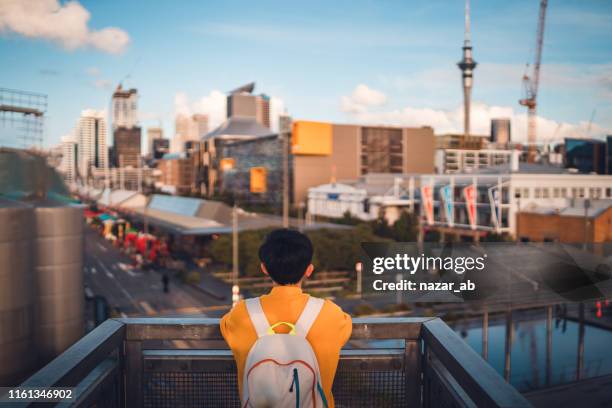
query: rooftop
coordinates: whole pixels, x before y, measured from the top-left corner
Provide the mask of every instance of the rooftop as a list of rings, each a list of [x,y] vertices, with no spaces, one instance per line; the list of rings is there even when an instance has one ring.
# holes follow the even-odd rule
[[[232,208],[226,204],[221,202],[196,198],[164,195],[153,195],[147,206],[127,205],[133,203],[134,196],[130,196],[124,201],[112,201],[113,208],[126,212],[135,218],[142,219],[146,217],[150,225],[155,226],[163,230],[182,235],[206,235],[230,233],[232,229]],[[278,227],[282,226],[282,217],[274,215],[250,213],[238,208],[238,231]],[[290,219],[290,225],[297,227],[303,226],[304,230],[326,228],[335,229],[347,227],[336,224],[328,223],[314,223],[302,226],[301,221],[296,219]],[[96,201],[105,207],[108,200],[103,197]],[[120,194],[127,197],[129,194]]]
[[[229,92],[229,94],[249,93],[250,95],[254,90],[255,86],[255,82],[250,82],[235,89]]]
[[[268,136],[275,134],[272,130],[258,123],[255,118],[239,117],[230,117],[217,128],[204,136],[204,140],[215,138],[232,137],[249,137],[253,138],[257,137]]]
[[[585,217],[585,199],[575,199],[573,200],[568,200],[568,205],[562,208],[542,207],[529,208],[521,211],[527,213],[532,213],[546,215],[556,215],[570,217]],[[591,199],[586,214],[587,217],[592,218],[598,217],[608,210],[612,205],[612,200],[608,199]]]
[[[518,171],[513,171],[510,162],[506,163],[477,169],[469,174],[507,174],[511,173],[518,174],[574,174],[569,169],[550,164],[519,162],[518,165]]]

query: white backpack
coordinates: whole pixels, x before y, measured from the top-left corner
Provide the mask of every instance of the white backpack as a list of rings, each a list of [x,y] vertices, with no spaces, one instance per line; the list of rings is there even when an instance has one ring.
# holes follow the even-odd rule
[[[247,299],[246,306],[251,320],[256,330],[258,338],[252,347],[247,357],[243,378],[242,406],[258,408],[266,407],[297,408],[327,408],[327,402],[321,386],[319,367],[313,350],[306,337],[324,303],[323,299],[310,297],[301,315],[296,323],[280,322],[270,325],[263,311],[259,298]],[[290,334],[276,334],[273,329],[283,323],[291,328]]]

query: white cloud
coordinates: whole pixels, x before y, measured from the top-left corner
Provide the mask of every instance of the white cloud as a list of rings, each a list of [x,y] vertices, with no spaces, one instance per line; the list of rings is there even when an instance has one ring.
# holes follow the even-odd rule
[[[358,84],[350,96],[343,96],[341,99],[341,108],[343,112],[354,113],[362,113],[366,111],[369,106],[380,106],[386,103],[387,99],[385,94],[377,90],[371,88],[364,84]]]
[[[212,130],[219,126],[227,118],[227,98],[224,92],[213,90],[207,95],[195,100],[191,100],[185,92],[180,92],[176,93],[174,101],[174,115],[192,115],[198,113],[208,114],[209,120],[209,130]],[[280,98],[272,96],[270,100],[271,129],[276,131],[278,128],[278,116],[286,111],[284,101]]]
[[[116,54],[123,52],[128,45],[130,40],[129,36],[125,31],[115,27],[108,27],[98,30],[92,30],[88,25],[90,17],[90,12],[75,0],[61,5],[58,0],[1,0],[0,5],[0,33],[13,33],[30,38],[43,39],[56,43],[69,50],[90,47],[107,53]]]
[[[185,92],[179,92],[175,95],[175,99],[174,103],[175,107],[175,115],[183,114],[184,115],[190,115],[198,113],[207,114],[209,119],[209,129],[212,130],[221,124],[226,119],[226,95],[218,90],[213,90],[207,95],[193,101],[189,97]]]
[[[380,112],[374,112],[366,110],[358,112],[350,112],[351,119],[363,124],[382,125],[391,125],[412,127],[431,126],[436,134],[453,133],[463,133],[463,107],[458,107],[452,110],[407,107],[402,109]],[[471,125],[473,134],[484,135],[490,134],[490,123],[492,118],[511,118],[512,141],[525,142],[527,138],[527,117],[526,113],[515,111],[512,107],[504,106],[491,106],[481,103],[472,104]],[[590,129],[588,122],[573,123],[559,122],[542,117],[537,117],[537,128],[538,142],[547,142],[558,141],[566,137],[598,137],[612,133],[612,129],[608,129],[595,123],[591,124]]]

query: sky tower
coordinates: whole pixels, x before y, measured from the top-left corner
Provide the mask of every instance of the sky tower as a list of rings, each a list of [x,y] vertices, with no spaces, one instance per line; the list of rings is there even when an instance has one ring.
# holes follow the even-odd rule
[[[471,95],[473,71],[477,64],[472,58],[472,50],[470,34],[470,5],[469,0],[466,0],[465,9],[465,30],[463,50],[463,59],[457,64],[462,72],[462,77],[464,100],[464,133],[466,137],[470,134],[470,117]]]

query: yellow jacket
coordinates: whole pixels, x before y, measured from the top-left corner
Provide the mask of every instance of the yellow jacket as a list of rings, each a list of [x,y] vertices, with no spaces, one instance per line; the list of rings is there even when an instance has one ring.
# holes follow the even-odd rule
[[[307,339],[311,345],[318,361],[321,377],[323,391],[330,407],[334,407],[334,402],[331,390],[339,359],[340,350],[350,337],[352,330],[352,321],[350,316],[342,311],[340,307],[330,301],[326,300],[316,320],[308,334]],[[220,325],[221,332],[233,353],[237,365],[239,389],[242,393],[243,371],[247,356],[257,337],[256,332],[249,317],[244,300],[240,302],[222,318]],[[275,286],[268,295],[261,296],[261,302],[263,310],[270,324],[282,321],[292,323],[296,322],[305,306],[309,296],[296,286]],[[286,325],[281,325],[275,329],[277,333],[288,333],[289,329]]]

